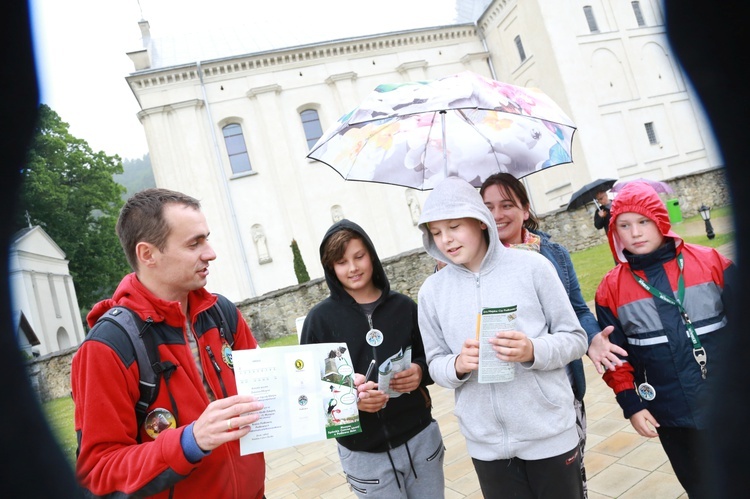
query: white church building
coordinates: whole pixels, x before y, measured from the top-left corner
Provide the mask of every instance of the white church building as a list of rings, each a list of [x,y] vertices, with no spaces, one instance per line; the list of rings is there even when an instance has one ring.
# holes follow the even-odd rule
[[[322,277],[318,247],[327,228],[343,216],[360,224],[370,234],[381,258],[422,247],[420,234],[415,225],[427,193],[396,186],[346,181],[329,166],[305,158],[310,148],[324,131],[380,84],[434,79],[467,70],[515,85],[540,88],[562,107],[578,128],[573,141],[573,163],[551,168],[525,178],[536,213],[543,214],[565,207],[574,191],[596,178],[646,178],[665,180],[723,166],[711,129],[667,41],[663,9],[659,0],[624,1],[614,0],[457,0],[446,25],[390,32],[282,44],[235,29],[175,39],[144,19],[139,23],[143,45],[128,53],[135,69],[126,79],[138,104],[157,185],[191,194],[202,202],[218,258],[210,267],[209,289],[238,301],[297,284],[290,245],[295,239],[311,278]]]
[[[19,230],[12,238],[8,263],[11,294],[13,298],[12,311],[20,349],[30,357],[56,352],[80,344],[85,336],[73,280],[68,268],[68,261],[60,248],[39,225]]]

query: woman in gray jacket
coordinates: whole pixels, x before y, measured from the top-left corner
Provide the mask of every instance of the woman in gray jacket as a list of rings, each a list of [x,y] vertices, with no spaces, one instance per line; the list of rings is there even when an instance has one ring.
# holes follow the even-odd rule
[[[419,292],[419,321],[431,377],[438,385],[455,389],[455,411],[485,497],[571,498],[580,499],[583,495],[580,473],[580,456],[573,404],[573,393],[565,371],[565,365],[586,353],[587,340],[553,265],[539,253],[505,248],[499,240],[493,217],[475,188],[461,178],[449,177],[435,188],[424,205],[419,224],[426,250],[432,257],[447,264],[444,269],[428,277]],[[492,381],[492,367],[498,360],[510,363],[511,381]],[[489,319],[501,325],[488,327]],[[479,330],[483,339],[480,353]]]

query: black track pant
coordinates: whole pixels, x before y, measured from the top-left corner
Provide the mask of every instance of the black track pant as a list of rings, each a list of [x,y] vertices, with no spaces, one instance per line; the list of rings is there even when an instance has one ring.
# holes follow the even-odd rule
[[[660,427],[656,429],[662,446],[679,481],[687,493],[689,498],[693,499],[709,497],[705,489],[705,473],[707,469],[704,461],[707,435],[704,431],[689,428],[669,427]]]
[[[583,493],[579,447],[575,448],[558,456],[537,460],[525,460],[517,458],[493,461],[483,461],[472,459],[484,498],[489,499],[499,498],[506,499],[512,498],[523,499],[583,499]]]

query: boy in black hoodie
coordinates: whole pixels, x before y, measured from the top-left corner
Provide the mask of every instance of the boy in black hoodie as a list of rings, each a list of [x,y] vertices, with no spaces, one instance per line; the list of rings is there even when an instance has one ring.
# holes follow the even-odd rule
[[[329,228],[320,246],[320,254],[330,295],[307,314],[301,334],[301,343],[346,342],[356,373],[366,373],[372,360],[376,367],[360,389],[358,404],[362,433],[337,439],[341,463],[351,489],[360,497],[379,497],[444,498],[444,479],[443,468],[444,448],[438,424],[431,416],[431,399],[426,385],[431,384],[418,324],[417,305],[411,298],[390,289],[388,280],[371,240],[360,226],[346,219],[338,222]],[[391,357],[411,349],[411,366],[393,375],[390,384],[391,397],[376,388],[378,367]]]

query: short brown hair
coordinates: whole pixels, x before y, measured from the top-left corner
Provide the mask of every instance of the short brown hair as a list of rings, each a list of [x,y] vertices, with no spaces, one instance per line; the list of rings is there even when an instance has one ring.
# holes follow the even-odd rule
[[[321,255],[321,263],[323,267],[332,270],[336,262],[342,258],[346,250],[347,245],[351,240],[356,239],[363,240],[362,236],[353,230],[344,228],[336,232],[327,239],[324,245],[323,251]]]
[[[480,195],[484,198],[484,192],[490,185],[495,185],[507,194],[514,194],[508,197],[514,200],[517,199],[521,206],[516,205],[518,208],[529,211],[529,217],[524,221],[523,226],[528,230],[537,230],[540,225],[536,216],[530,208],[530,201],[526,189],[519,179],[508,173],[496,173],[487,178],[480,187]]]
[[[128,262],[134,271],[138,271],[138,262],[136,254],[136,245],[140,242],[147,242],[154,245],[160,250],[164,249],[171,230],[163,215],[164,207],[169,204],[178,204],[200,210],[200,202],[193,197],[171,190],[159,188],[150,188],[138,192],[128,199],[120,212],[116,227],[116,232]]]

